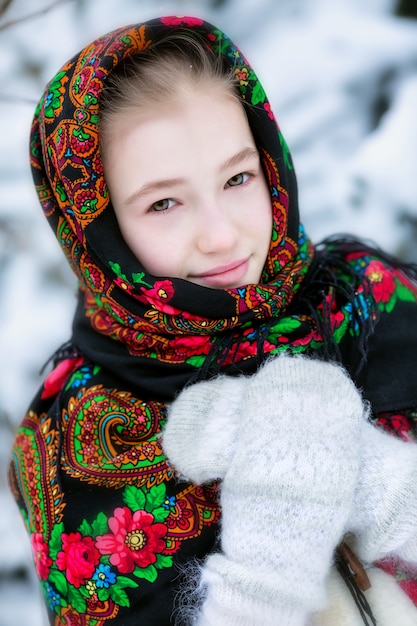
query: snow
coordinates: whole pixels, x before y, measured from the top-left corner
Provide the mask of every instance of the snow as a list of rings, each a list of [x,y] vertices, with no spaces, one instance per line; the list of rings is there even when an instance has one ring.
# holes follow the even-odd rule
[[[0,31],[0,132],[2,148],[0,152],[0,288],[0,348],[2,357],[0,392],[0,626],[44,626],[45,618],[30,563],[29,547],[21,519],[7,490],[5,476],[12,435],[40,381],[40,368],[57,346],[68,338],[74,305],[75,281],[41,212],[33,189],[28,164],[28,136],[34,106],[45,85],[62,64],[88,42],[112,28],[164,14],[197,14],[225,30],[241,47],[261,77],[294,158],[299,183],[301,215],[313,241],[335,232],[350,232],[373,239],[390,252],[417,262],[417,21],[393,16],[394,1],[382,0],[272,0],[230,0],[223,2],[181,0],[118,0],[116,11],[113,0],[66,0],[48,12]],[[29,14],[26,0],[13,0],[0,25]],[[47,0],[30,0],[30,14],[47,6]]]

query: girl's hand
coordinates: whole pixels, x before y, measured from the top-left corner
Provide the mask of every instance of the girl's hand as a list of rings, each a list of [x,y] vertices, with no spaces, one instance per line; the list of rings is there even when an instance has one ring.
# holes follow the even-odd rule
[[[334,549],[343,535],[352,506],[359,465],[359,432],[366,410],[357,389],[342,368],[329,363],[284,355],[270,360],[254,376],[234,378],[222,377],[196,385],[184,391],[172,405],[163,439],[164,448],[170,461],[183,475],[196,482],[222,477],[221,498],[222,514],[221,537],[222,553],[209,555],[202,572],[202,583],[207,589],[199,624],[244,624],[304,624],[307,615],[325,604],[324,582],[331,564]]]

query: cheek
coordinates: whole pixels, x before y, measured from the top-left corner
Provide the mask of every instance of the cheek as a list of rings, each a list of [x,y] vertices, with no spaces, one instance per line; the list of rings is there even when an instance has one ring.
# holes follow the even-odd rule
[[[154,276],[179,277],[178,272],[179,272],[178,247],[170,241],[159,232],[156,234],[145,228],[141,229],[140,234],[132,228],[131,228],[122,233],[127,244],[145,270]]]

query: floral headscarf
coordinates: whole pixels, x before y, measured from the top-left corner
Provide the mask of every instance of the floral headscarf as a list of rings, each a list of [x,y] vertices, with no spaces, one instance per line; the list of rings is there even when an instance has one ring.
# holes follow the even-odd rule
[[[35,183],[44,212],[79,280],[83,296],[74,328],[74,338],[92,358],[103,358],[109,367],[117,356],[137,383],[153,391],[148,361],[152,358],[153,376],[172,375],[180,385],[193,376],[211,354],[217,364],[223,347],[227,345],[227,354],[221,357],[223,366],[252,359],[259,351],[259,341],[262,336],[262,351],[269,352],[286,345],[283,336],[300,329],[304,322],[301,318],[283,316],[311,265],[313,250],[299,222],[295,173],[287,146],[277,125],[264,91],[255,73],[239,50],[224,33],[200,19],[167,17],[120,29],[95,41],[62,68],[50,83],[37,109],[32,129],[31,162]],[[239,80],[242,98],[251,106],[246,108],[270,189],[273,212],[273,226],[271,242],[260,284],[225,290],[213,290],[178,279],[159,278],[149,275],[134,256],[120,234],[105,181],[100,153],[98,124],[101,91],[109,73],[130,55],[139,53],[179,28],[187,28],[189,32],[203,38],[214,52],[221,55]]]
[[[407,293],[409,282],[400,272],[380,274],[372,271],[369,252],[364,256],[365,244],[349,244],[348,240],[328,242],[322,250],[312,247],[299,220],[296,179],[289,150],[272,112],[264,90],[255,73],[237,46],[221,31],[200,19],[191,17],[163,17],[138,25],[121,28],[92,42],[62,68],[49,84],[35,114],[31,138],[31,162],[34,179],[43,210],[71,266],[79,279],[80,295],[73,331],[73,343],[81,348],[82,353],[131,385],[148,399],[169,400],[188,382],[225,370],[231,374],[242,371],[253,372],[266,355],[284,350],[323,353],[341,356],[345,341],[356,336],[357,361],[363,364],[366,353],[365,341],[372,331],[378,311],[375,305],[386,283],[381,276],[394,283],[390,306],[381,309],[394,307],[394,301],[415,298]],[[269,186],[273,211],[272,237],[260,283],[224,290],[206,288],[180,279],[154,277],[144,269],[122,238],[105,181],[99,143],[100,95],[109,73],[132,54],[137,54],[174,33],[179,27],[198,37],[233,71],[239,82],[241,95]]]

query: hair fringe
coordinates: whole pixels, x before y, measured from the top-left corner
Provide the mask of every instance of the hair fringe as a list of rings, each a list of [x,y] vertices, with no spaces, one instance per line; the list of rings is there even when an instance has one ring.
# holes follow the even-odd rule
[[[165,106],[174,99],[188,93],[188,89],[209,85],[211,89],[215,87],[240,101],[238,82],[234,73],[233,64],[228,65],[220,54],[215,53],[200,34],[180,29],[176,33],[155,42],[142,52],[137,52],[128,57],[115,67],[105,80],[100,98],[99,125],[102,145],[106,145],[106,137],[111,131],[114,121],[132,111],[151,110],[160,105]]]

